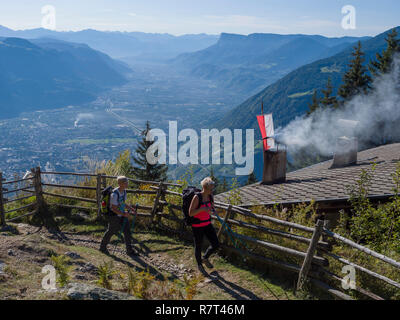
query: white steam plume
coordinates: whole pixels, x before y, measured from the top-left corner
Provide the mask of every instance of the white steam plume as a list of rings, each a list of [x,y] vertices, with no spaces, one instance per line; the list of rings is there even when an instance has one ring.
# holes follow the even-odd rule
[[[344,135],[358,137],[361,148],[367,142],[380,143],[383,141],[400,141],[400,57],[398,54],[394,60],[391,72],[378,77],[374,80],[372,85],[374,89],[369,94],[359,94],[346,103],[342,110],[324,109],[319,109],[307,118],[303,117],[297,118],[291,122],[283,129],[278,129],[276,134],[279,141],[287,145],[290,151],[294,153],[302,148],[309,147],[313,147],[321,154],[325,156],[331,156],[334,151],[335,143],[337,138]],[[344,130],[340,123],[340,119],[359,121],[358,125],[351,130]]]
[[[75,123],[74,121],[74,126],[77,127],[80,120],[83,120],[94,119],[94,115],[90,113],[79,113],[77,116]]]

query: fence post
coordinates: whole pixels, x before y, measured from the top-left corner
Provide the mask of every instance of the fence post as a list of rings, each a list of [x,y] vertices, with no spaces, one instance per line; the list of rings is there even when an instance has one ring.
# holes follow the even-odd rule
[[[0,170],[0,211],[1,227],[3,228],[6,226],[4,210],[4,206],[3,189],[3,174]]]
[[[39,211],[44,208],[45,204],[42,188],[41,181],[41,174],[40,167],[35,167],[37,168],[33,168],[32,171],[34,175],[34,186],[36,197],[38,211]]]
[[[97,209],[98,209],[97,214],[98,219],[100,216],[100,211],[101,205],[100,201],[101,197],[101,188],[102,178],[102,174],[98,173],[97,175],[96,186],[96,191]]]
[[[315,227],[307,253],[300,271],[299,274],[297,285],[297,290],[301,289],[303,285],[308,273],[311,266],[312,260],[317,247],[318,242],[321,235],[324,222],[323,220],[318,220]]]
[[[40,218],[43,222],[44,225],[49,229],[54,229],[55,231],[59,231],[59,229],[56,222],[51,214],[48,209],[47,205],[43,196],[42,184],[41,179],[41,171],[40,167],[35,167],[37,168],[32,168],[31,171],[32,172],[34,176],[34,181],[33,179],[36,198],[37,206],[37,211],[36,213]]]
[[[223,221],[223,225],[222,223],[217,233],[218,240],[219,238],[220,240],[220,236],[223,230],[224,226],[229,218],[231,214],[232,206],[230,203],[227,209],[226,214]]]
[[[165,186],[163,185],[162,185],[162,191],[160,195],[161,200],[166,201],[164,202],[168,202],[166,200]],[[162,212],[164,208],[164,204],[160,204],[158,209],[161,213]],[[161,217],[160,216],[156,216],[156,223],[160,223],[161,219]],[[170,210],[172,210],[171,208]]]
[[[161,183],[160,181],[159,186],[156,196],[153,206],[151,214],[152,217],[151,217],[153,224],[154,222],[154,218],[157,212],[158,207],[160,198],[164,191],[164,187],[162,181]]]
[[[106,177],[102,175],[101,180],[102,180],[101,184],[102,182],[102,187],[104,190],[107,186],[107,182]]]

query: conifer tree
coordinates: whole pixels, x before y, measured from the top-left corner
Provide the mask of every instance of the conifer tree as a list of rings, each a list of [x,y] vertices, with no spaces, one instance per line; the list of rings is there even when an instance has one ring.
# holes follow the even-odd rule
[[[210,177],[214,182],[215,183],[214,187],[215,189],[213,190],[217,191],[219,187],[220,181],[219,183],[219,179],[215,176],[213,166],[211,166],[210,171]]]
[[[254,184],[257,182],[257,179],[255,174],[254,171],[248,176],[248,179],[245,185],[249,185]]]
[[[225,177],[223,177],[223,179],[222,184],[219,184],[218,188],[217,188],[215,193],[217,194],[222,193],[228,191],[228,185]]]
[[[338,102],[336,97],[334,96],[332,96],[333,90],[333,88],[331,78],[328,78],[327,84],[326,85],[326,89],[321,90],[323,95],[323,97],[320,101],[320,105],[324,108],[337,108],[338,106]]]
[[[388,35],[386,39],[387,44],[387,48],[382,51],[382,54],[378,53],[376,55],[376,61],[371,61],[369,67],[370,72],[375,77],[388,72],[390,70],[393,59],[394,54],[400,52],[400,41],[397,37],[398,33],[395,27]]]
[[[314,112],[320,107],[320,100],[317,95],[317,90],[314,90],[314,91],[311,104],[308,105],[309,110],[307,112],[307,116],[309,116]]]
[[[138,144],[136,151],[136,155],[133,155],[132,158],[134,165],[131,170],[131,174],[135,177],[141,180],[156,181],[162,181],[166,180],[168,167],[164,164],[158,164],[160,163],[152,164],[148,163],[146,156],[147,149],[155,142],[146,140],[147,133],[151,130],[149,121],[146,121],[146,127],[142,133],[142,140]]]
[[[350,62],[349,69],[345,74],[343,78],[343,83],[338,91],[339,96],[343,99],[341,102],[347,101],[357,94],[362,93],[367,93],[370,88],[371,81],[371,77],[367,74],[367,69],[363,64],[365,59],[362,57],[365,55],[362,50],[361,42],[359,41],[352,54],[353,58]]]

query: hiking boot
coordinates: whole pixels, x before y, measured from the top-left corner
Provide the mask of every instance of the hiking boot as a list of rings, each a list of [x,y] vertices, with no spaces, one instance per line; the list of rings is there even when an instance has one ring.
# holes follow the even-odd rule
[[[212,269],[215,267],[210,263],[211,262],[207,259],[203,258],[202,261],[202,262],[207,268]]]
[[[129,256],[135,256],[139,254],[132,248],[129,248],[126,250],[126,254]]]
[[[108,252],[107,248],[100,248],[99,251],[107,255],[110,255],[109,250]]]
[[[214,274],[210,273],[212,274],[208,274],[206,281],[207,282],[217,281],[218,280],[218,276]]]
[[[208,275],[208,274],[204,268],[202,264],[198,264],[198,269],[200,273],[204,275]]]

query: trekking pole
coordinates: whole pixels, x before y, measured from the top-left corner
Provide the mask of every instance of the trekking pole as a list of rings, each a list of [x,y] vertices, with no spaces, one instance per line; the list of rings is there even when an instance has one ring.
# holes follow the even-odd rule
[[[215,210],[213,210],[213,212],[216,216],[221,224],[222,224],[223,228],[228,235],[235,247],[236,248],[238,248],[237,242],[235,239],[235,238],[240,241],[239,242],[243,244],[244,247],[250,251],[251,251],[244,241],[243,243],[243,241],[240,238],[229,226],[225,221],[223,221],[221,217],[217,214]],[[236,238],[235,236],[236,234]]]
[[[123,217],[123,222],[122,227],[118,234],[118,241],[115,246],[114,249],[114,254],[115,256],[115,252],[117,248],[119,242],[122,242],[122,234],[124,229],[126,225],[126,221],[129,220],[125,217]]]

